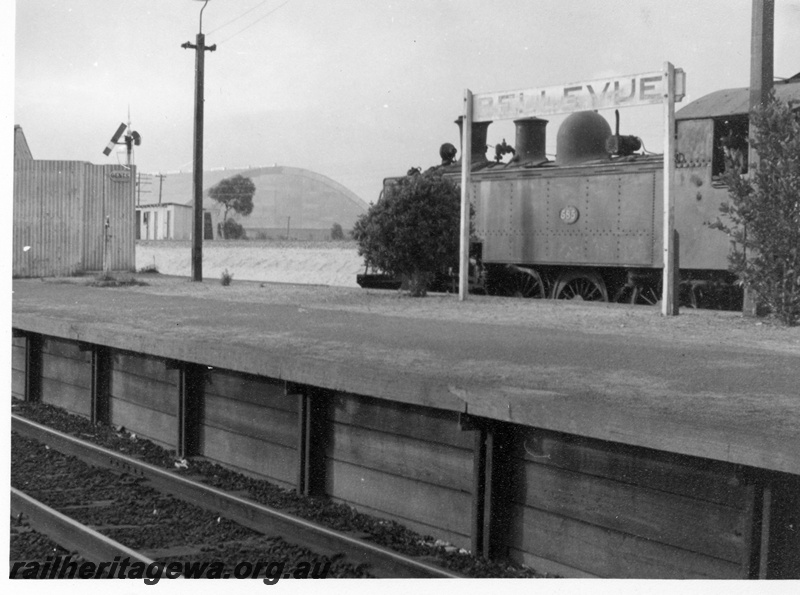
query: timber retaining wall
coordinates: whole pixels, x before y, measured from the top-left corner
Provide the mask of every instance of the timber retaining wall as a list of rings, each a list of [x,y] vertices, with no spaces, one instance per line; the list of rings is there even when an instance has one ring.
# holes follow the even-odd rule
[[[176,451],[176,456],[201,456],[306,494],[327,496],[368,513],[398,521],[423,534],[440,538],[488,557],[509,558],[543,571],[568,576],[659,578],[800,578],[800,477],[465,415],[450,411],[299,385],[279,380],[18,331],[12,343],[12,396],[48,403],[93,420],[118,425]]]

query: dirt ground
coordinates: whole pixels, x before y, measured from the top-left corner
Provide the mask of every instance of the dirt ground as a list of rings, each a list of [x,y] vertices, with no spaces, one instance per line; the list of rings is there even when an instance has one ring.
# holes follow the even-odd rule
[[[472,296],[461,304],[454,295],[432,294],[425,298],[414,299],[395,291],[359,289],[355,281],[356,275],[364,269],[354,242],[206,242],[203,248],[204,283],[190,283],[190,242],[136,242],[136,269],[140,270],[154,264],[162,275],[138,275],[150,285],[128,290],[163,295],[181,295],[250,302],[296,304],[311,308],[369,313],[397,317],[478,322],[514,326],[538,327],[620,335],[652,336],[654,340],[669,340],[732,346],[749,346],[800,355],[800,327],[784,328],[764,320],[747,318],[738,313],[683,309],[678,317],[663,318],[657,309],[644,306],[578,303]],[[232,285],[223,288],[218,280],[225,269],[234,276]],[[307,285],[327,285],[324,289]]]
[[[654,343],[672,342],[698,345],[752,348],[800,356],[800,327],[786,328],[763,319],[746,318],[740,313],[683,308],[677,317],[662,317],[659,309],[650,306],[509,298],[469,295],[467,301],[459,302],[456,295],[431,293],[426,298],[412,298],[400,291],[313,285],[288,281],[239,281],[235,276],[230,286],[222,286],[218,279],[207,279],[200,283],[193,283],[188,276],[171,276],[159,274],[137,274],[136,278],[148,285],[122,288],[115,290],[154,295],[177,296],[253,304],[290,305],[300,308],[367,314],[423,320],[485,323],[526,329],[556,329],[569,332],[651,338]],[[85,278],[48,279],[48,283],[86,284],[91,280]]]

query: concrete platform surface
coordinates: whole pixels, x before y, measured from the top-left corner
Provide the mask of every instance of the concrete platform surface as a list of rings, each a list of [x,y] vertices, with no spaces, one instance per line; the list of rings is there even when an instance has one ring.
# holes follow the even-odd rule
[[[96,288],[84,286],[85,280],[14,280],[11,324],[18,329],[387,399],[457,411],[568,433],[785,472],[800,474],[800,328],[782,328],[734,314],[684,309],[679,317],[665,318],[647,307],[472,296],[461,304],[454,296],[434,295],[418,300],[387,291],[235,282],[227,288],[212,280],[198,283],[155,275],[138,277],[150,284],[146,287]]]

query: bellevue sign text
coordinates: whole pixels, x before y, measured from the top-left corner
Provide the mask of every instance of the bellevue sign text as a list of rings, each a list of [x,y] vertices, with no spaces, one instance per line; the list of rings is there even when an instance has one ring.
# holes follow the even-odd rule
[[[523,90],[473,94],[473,121],[475,122],[574,112],[575,111],[637,106],[663,103],[667,94],[663,71],[549,87]],[[682,69],[676,69],[675,97],[677,102],[683,98],[685,86],[685,75]]]

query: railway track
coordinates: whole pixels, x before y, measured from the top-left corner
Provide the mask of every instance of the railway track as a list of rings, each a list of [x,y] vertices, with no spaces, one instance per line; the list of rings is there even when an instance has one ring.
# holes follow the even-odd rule
[[[19,519],[25,516],[31,528],[46,536],[69,552],[80,552],[81,558],[96,565],[109,562],[117,558],[126,558],[149,566],[157,563],[154,560],[120,543],[50,507],[18,489],[11,487],[10,507],[12,516]]]
[[[157,493],[129,499],[133,508],[149,508],[150,498],[154,498],[154,515],[162,508],[185,513],[191,507],[195,507],[220,524],[223,520],[237,524],[242,530],[230,528],[220,537],[202,533],[203,542],[190,547],[173,541],[167,545],[147,543],[145,548],[140,547],[142,539],[134,537],[132,547],[117,543],[99,531],[85,531],[72,524],[65,513],[36,503],[33,495],[25,495],[18,489],[12,492],[12,509],[29,517],[33,526],[67,549],[79,551],[87,560],[110,561],[117,558],[140,556],[145,564],[172,559],[205,559],[225,548],[236,550],[244,562],[243,552],[257,552],[262,536],[280,536],[281,541],[329,561],[340,576],[365,576],[403,578],[457,578],[459,574],[300,518],[201,483],[179,474],[95,445],[12,414],[12,430],[23,439],[32,440],[64,455],[75,457],[84,463],[108,471],[132,491],[143,487]],[[73,509],[94,522],[81,524],[107,523],[96,513],[108,504],[110,486],[103,480],[97,480],[97,485],[88,486],[96,495],[76,495],[77,486],[69,484],[63,489]],[[112,534],[123,536],[134,532],[125,514],[108,524]],[[289,547],[282,544],[276,548],[273,537],[268,537],[267,550],[280,552]],[[48,477],[47,484],[55,486],[61,474],[57,467],[52,477]],[[181,519],[177,522],[208,524],[208,520],[202,521]],[[181,535],[180,527],[162,532]],[[289,557],[299,558],[293,549]]]

